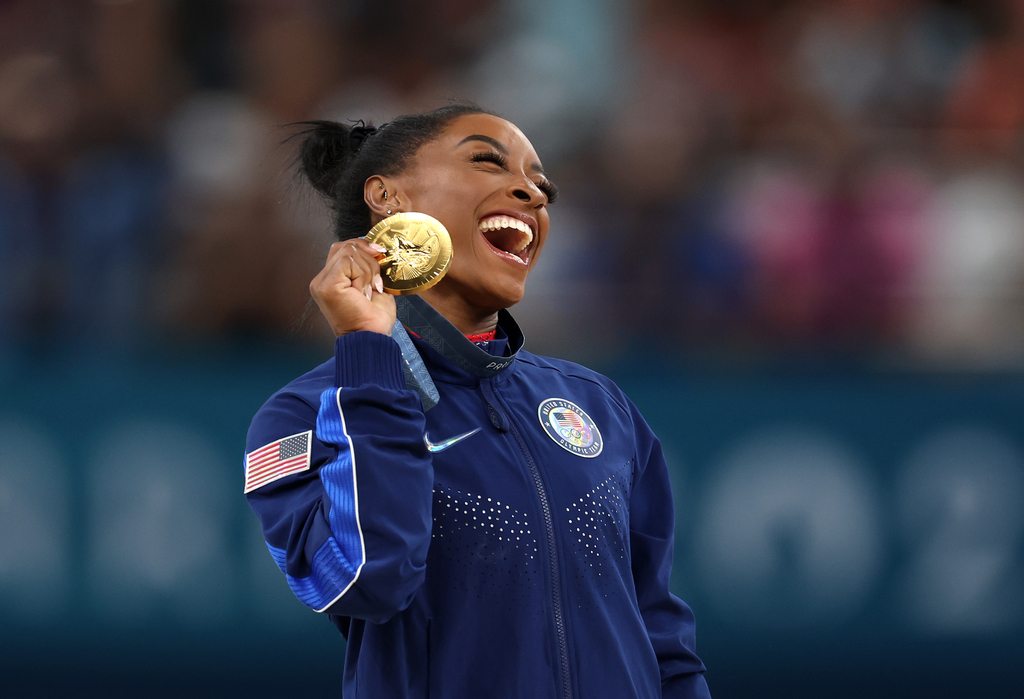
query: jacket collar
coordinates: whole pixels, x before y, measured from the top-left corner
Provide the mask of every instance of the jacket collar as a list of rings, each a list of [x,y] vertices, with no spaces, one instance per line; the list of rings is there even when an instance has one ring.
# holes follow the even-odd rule
[[[400,322],[445,359],[464,371],[481,378],[493,377],[513,365],[517,354],[523,347],[525,339],[520,327],[506,310],[499,311],[498,324],[508,337],[508,356],[491,355],[467,339],[460,331],[425,301],[417,296],[400,296],[396,298],[397,317]]]

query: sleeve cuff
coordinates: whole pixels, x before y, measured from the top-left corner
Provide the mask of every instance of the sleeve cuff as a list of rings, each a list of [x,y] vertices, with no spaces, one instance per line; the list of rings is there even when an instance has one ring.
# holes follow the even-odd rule
[[[371,384],[394,390],[405,390],[406,384],[402,367],[402,357],[399,345],[389,336],[369,331],[361,331],[337,337],[335,347],[335,358],[336,362],[335,383],[336,387],[354,387]]]

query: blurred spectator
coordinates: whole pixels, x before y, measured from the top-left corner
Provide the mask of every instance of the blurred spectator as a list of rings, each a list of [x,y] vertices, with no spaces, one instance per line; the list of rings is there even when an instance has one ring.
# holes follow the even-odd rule
[[[1020,130],[1024,123],[1024,86],[1019,79],[1024,66],[1024,4],[1016,0],[1009,0],[999,4],[1001,11],[1000,21],[990,26],[990,35],[972,53],[969,59],[955,75],[955,85],[950,95],[947,107],[946,124],[951,130],[950,137],[954,146],[995,154],[1019,152]]]
[[[947,4],[915,0],[843,0],[812,3],[796,46],[797,79],[840,119],[855,124],[895,127],[934,124],[934,110],[940,103],[965,52],[974,40],[973,26],[969,19]]]
[[[322,203],[292,178],[294,122],[316,118],[387,120],[399,113],[436,106],[448,98],[476,99],[523,127],[564,192],[553,213],[552,238],[521,314],[536,326],[530,346],[543,351],[608,358],[639,343],[710,355],[725,346],[759,354],[794,351],[906,357],[959,368],[1018,368],[1024,361],[1021,184],[1019,139],[1024,125],[1024,93],[1016,76],[1024,66],[1024,4],[1011,0],[969,3],[958,0],[709,0],[576,3],[526,0],[388,0],[383,5],[322,0],[43,0],[0,3],[0,334],[10,340],[50,340],[65,333],[100,346],[130,346],[150,335],[279,338],[292,334],[307,305],[307,285],[331,239]],[[597,322],[565,308],[602,307]],[[313,313],[311,342],[326,332]]]
[[[753,159],[737,168],[731,179],[723,213],[726,227],[724,233],[750,255],[753,265],[748,273],[755,295],[756,315],[755,320],[761,336],[770,340],[773,334],[780,339],[803,341],[813,340],[815,327],[821,312],[824,278],[820,267],[821,237],[825,213],[824,193],[810,175],[795,164],[767,158]]]
[[[0,9],[6,15],[0,23],[12,33],[3,44],[9,51],[0,67],[0,158],[6,156],[0,223],[4,265],[12,283],[5,286],[3,323],[8,333],[19,339],[50,338],[114,346],[136,335],[146,310],[146,279],[162,224],[162,159],[149,142],[174,92],[173,61],[166,35],[166,15],[162,2],[141,0],[131,3],[108,3],[12,2]]]
[[[927,242],[929,213],[936,195],[934,177],[922,163],[914,158],[904,158],[882,155],[866,166],[858,184],[858,196],[866,236],[871,240],[879,255],[879,301],[886,305],[884,324],[879,330],[886,341],[898,341],[909,323],[914,308],[915,284],[920,274]]]
[[[308,280],[315,274],[315,241],[328,239],[329,227],[313,232],[303,225],[299,211],[304,203],[292,196],[288,185],[294,153],[294,143],[284,143],[297,129],[282,126],[318,116],[315,111],[345,71],[344,36],[325,3],[286,3],[264,0],[232,6],[233,45],[240,47],[237,57],[241,82],[240,91],[198,91],[182,102],[168,124],[168,148],[173,167],[171,188],[179,246],[160,272],[167,291],[163,298],[164,321],[168,327],[211,336],[224,333],[274,337],[286,336],[301,316],[306,301]]]
[[[940,188],[929,212],[928,240],[924,247],[922,265],[916,279],[917,305],[913,328],[914,347],[931,363],[961,369],[979,368],[994,369],[1019,366],[1024,352],[1024,185],[1017,171],[987,168],[959,173]]]
[[[159,275],[164,287],[162,314],[169,328],[214,337],[219,333],[274,334],[286,332],[301,312],[305,297],[302,280],[308,270],[301,260],[312,257],[309,243],[283,223],[287,210],[277,204],[285,193],[280,178],[286,176],[288,163],[275,156],[268,168],[265,161],[275,153],[273,136],[282,140],[287,136],[247,100],[232,93],[208,92],[194,94],[176,113],[169,124],[168,150],[172,165],[171,195],[174,202],[172,224],[177,232],[178,244]]]

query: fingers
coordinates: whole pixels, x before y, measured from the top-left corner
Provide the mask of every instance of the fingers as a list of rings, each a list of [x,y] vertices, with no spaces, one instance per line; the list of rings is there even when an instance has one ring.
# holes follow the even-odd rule
[[[380,265],[377,257],[386,251],[384,246],[376,243],[370,243],[364,240],[360,239],[361,243],[366,246],[368,253],[372,259],[371,264],[373,272],[373,287],[377,293],[382,294],[384,293],[383,281],[380,272]]]
[[[365,296],[368,301],[372,301],[373,281],[374,276],[377,272],[361,255],[346,254],[338,263],[338,267],[342,274],[347,277],[351,285]]]
[[[354,285],[362,291],[368,300],[372,300],[372,290],[383,294],[383,284],[380,272],[380,266],[376,257],[385,251],[384,247],[375,243],[370,243],[363,238],[346,241],[350,246],[348,266],[356,276],[352,277]]]
[[[376,256],[385,250],[382,246],[370,243],[363,239],[354,239],[335,243],[331,246],[324,267],[311,282],[310,290],[314,297],[332,293],[338,293],[352,286],[368,299],[372,301],[372,290],[382,294],[384,289]]]
[[[355,239],[336,243],[331,246],[324,266],[310,283],[310,293],[337,336],[362,330],[369,330],[389,335],[395,320],[395,305],[393,297],[385,293],[377,257],[385,250],[382,246],[370,243],[363,239]]]

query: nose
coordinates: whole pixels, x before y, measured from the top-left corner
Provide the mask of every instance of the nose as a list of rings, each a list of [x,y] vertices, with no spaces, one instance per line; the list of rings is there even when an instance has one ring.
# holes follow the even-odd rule
[[[527,203],[532,207],[537,208],[543,205],[546,197],[543,193],[532,180],[526,179],[526,181],[521,181],[510,185],[510,195],[515,198]]]

